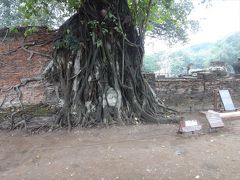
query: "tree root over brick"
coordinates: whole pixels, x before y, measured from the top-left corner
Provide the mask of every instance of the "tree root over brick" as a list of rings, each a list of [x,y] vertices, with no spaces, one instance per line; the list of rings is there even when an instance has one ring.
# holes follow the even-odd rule
[[[21,83],[11,88],[15,90],[21,103],[21,87],[32,81],[40,81],[44,75],[46,80],[55,83],[59,90],[59,95],[63,100],[63,106],[52,126],[68,127],[70,129],[75,126],[85,127],[106,126],[117,124],[135,124],[143,122],[160,123],[167,123],[179,121],[178,120],[176,111],[165,106],[158,98],[142,75],[142,70],[144,51],[144,46],[142,34],[137,31],[131,20],[126,21],[131,15],[127,4],[127,0],[118,1],[114,0],[105,1],[89,0],[85,0],[76,14],[75,14],[61,26],[54,41],[55,46],[53,52],[53,61],[51,61],[41,77],[21,80]],[[11,129],[21,126],[26,126],[29,120],[22,119],[16,123],[14,120],[15,116],[22,113],[24,110],[23,108],[11,114]],[[22,45],[17,49],[23,49],[29,53],[28,61],[32,58],[33,54],[43,55],[27,49],[28,45]],[[0,54],[1,55],[14,51],[10,51]],[[49,126],[48,122],[42,126]],[[102,14],[103,11],[107,13]]]
[[[60,84],[60,88],[64,102],[56,123],[62,126],[67,126],[69,129],[74,126],[87,127],[102,126],[107,126],[115,124],[135,124],[141,122],[165,123],[177,120],[176,111],[166,107],[157,97],[147,82],[143,77],[141,72],[144,52],[142,36],[136,30],[131,21],[126,22],[124,19],[131,17],[126,0],[120,1],[111,0],[106,3],[99,1],[85,0],[77,14],[74,15],[61,26],[58,32],[58,40],[55,41],[55,46],[53,54],[53,68],[51,72],[54,74],[53,78],[55,82]],[[99,12],[106,11],[104,15]]]

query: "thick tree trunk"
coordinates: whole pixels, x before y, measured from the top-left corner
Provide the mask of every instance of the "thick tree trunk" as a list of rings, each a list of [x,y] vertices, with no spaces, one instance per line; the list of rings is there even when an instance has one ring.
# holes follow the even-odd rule
[[[53,76],[55,81],[60,83],[60,88],[64,104],[57,123],[71,127],[78,125],[85,127],[90,127],[102,124],[106,125],[117,124],[135,123],[140,121],[159,122],[166,120],[173,112],[165,107],[158,99],[142,75],[141,71],[144,52],[143,42],[132,23],[127,0],[86,0],[81,6],[78,12],[62,25],[58,33],[59,38],[55,43]]]

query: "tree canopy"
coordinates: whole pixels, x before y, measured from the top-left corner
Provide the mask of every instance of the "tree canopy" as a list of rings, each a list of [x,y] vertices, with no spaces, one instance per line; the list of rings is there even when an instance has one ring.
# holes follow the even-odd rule
[[[57,28],[62,24],[63,24],[66,19],[70,17],[70,15],[74,12],[70,9],[66,9],[65,3],[61,3],[56,1],[35,1],[13,0],[2,0],[0,3],[1,12],[0,15],[0,22],[1,20],[0,28],[8,27],[10,28],[18,26],[46,26],[50,28]]]
[[[173,0],[128,0],[128,4],[131,12],[131,19],[138,29],[139,33],[142,36],[146,35],[153,36],[166,40],[170,43],[175,43],[179,41],[183,42],[187,42],[188,33],[191,29],[194,31],[198,29],[198,21],[189,19],[189,16],[194,7],[192,0],[184,0],[179,1]],[[83,0],[1,0],[0,5],[1,9],[3,9],[0,15],[1,22],[3,22],[0,27],[6,27],[27,25],[34,26],[47,26],[50,28],[57,28],[69,17],[75,12],[77,12],[81,6]]]

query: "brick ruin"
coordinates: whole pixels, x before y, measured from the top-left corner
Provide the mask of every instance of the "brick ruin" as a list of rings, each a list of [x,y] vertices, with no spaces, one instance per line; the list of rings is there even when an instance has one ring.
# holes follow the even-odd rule
[[[54,31],[49,31],[43,27],[38,33],[34,33],[26,38],[22,32],[6,34],[6,29],[0,31],[0,104],[2,108],[21,105],[19,99],[20,98],[22,103],[26,105],[34,105],[42,103],[52,104],[56,104],[58,101],[53,87],[48,85],[48,83],[40,81],[34,81],[20,87],[20,93],[16,86],[24,79],[38,77],[40,76],[50,61],[50,57],[52,48],[52,40],[56,34]],[[193,78],[186,79],[182,78],[167,78],[155,79],[154,74],[146,74],[145,76],[149,81],[158,96],[168,105],[182,111],[194,111],[212,109],[212,95],[214,89],[229,89],[233,97],[233,100],[238,108],[240,105],[240,86],[239,88],[240,78],[236,78],[232,77],[216,79],[208,79],[208,80]],[[34,44],[36,46],[30,46]]]
[[[20,104],[19,97],[24,105],[33,105],[41,103],[47,103],[48,99],[49,99],[46,95],[49,88],[46,88],[46,83],[39,81],[33,81],[28,83],[24,86],[17,88],[21,81],[32,78],[39,77],[49,62],[51,53],[52,45],[52,40],[55,36],[55,32],[49,31],[45,28],[40,28],[38,33],[34,33],[26,38],[24,35],[25,28],[18,29],[18,32],[12,33],[7,29],[0,30],[0,104],[2,107],[19,106]]]
[[[164,97],[162,98],[166,104],[180,111],[201,111],[206,110],[213,109],[213,96],[214,90],[223,89],[228,89],[232,97],[235,107],[240,107],[240,78],[230,77],[225,77],[227,78],[211,79],[206,80],[202,79],[186,79],[176,78],[160,79],[155,81],[156,91],[159,97]]]
[[[206,110],[213,109],[213,96],[214,90],[227,89],[230,93],[236,108],[237,107],[240,107],[240,79],[239,75],[233,75],[235,76],[217,78],[216,76],[201,77],[183,78],[173,78],[155,77],[155,74],[149,73],[150,74],[145,74],[145,78],[147,78],[151,86],[155,91],[158,97],[163,101],[170,107],[182,112],[197,111],[201,111]],[[219,104],[221,99],[218,99]]]

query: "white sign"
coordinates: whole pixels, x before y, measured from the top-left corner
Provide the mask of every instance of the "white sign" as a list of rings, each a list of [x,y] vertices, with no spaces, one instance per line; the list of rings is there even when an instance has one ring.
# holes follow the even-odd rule
[[[225,127],[224,126],[224,124],[221,117],[220,118],[220,114],[214,111],[210,111],[210,109],[206,114],[207,119],[211,128]]]
[[[187,120],[186,119],[185,124],[186,127],[191,126],[197,126],[198,124],[197,120]]]
[[[180,121],[179,132],[184,133],[198,131],[202,129],[202,127],[198,122],[197,120],[187,120],[185,121]]]

